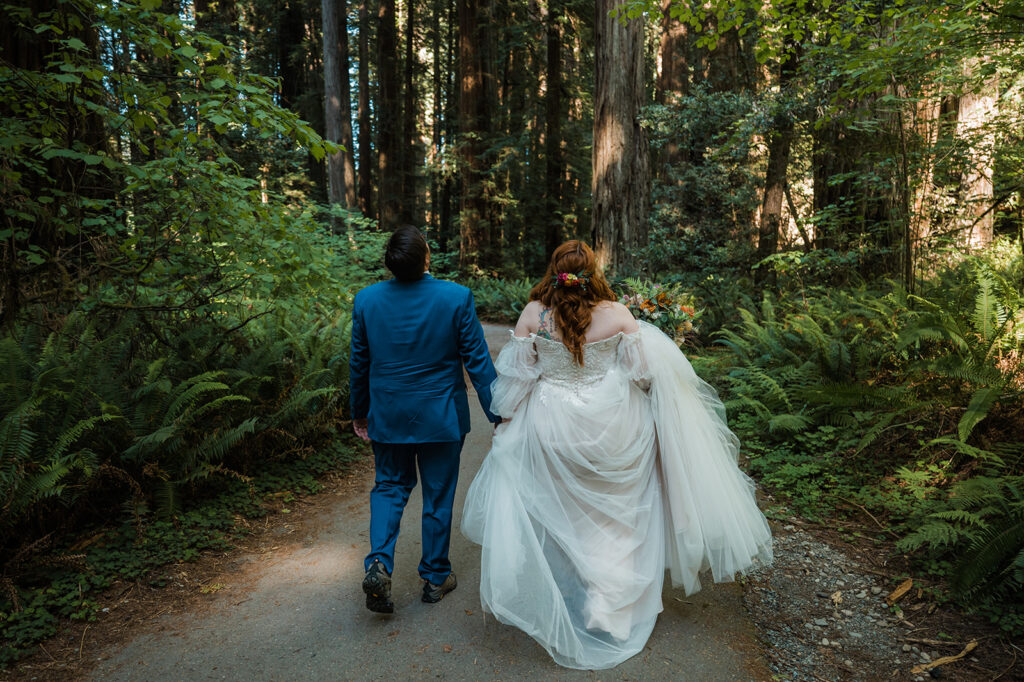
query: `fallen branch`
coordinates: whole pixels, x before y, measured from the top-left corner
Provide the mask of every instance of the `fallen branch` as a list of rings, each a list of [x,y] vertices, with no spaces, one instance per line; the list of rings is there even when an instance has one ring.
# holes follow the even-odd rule
[[[963,649],[960,653],[954,656],[946,656],[939,658],[934,661],[916,666],[910,672],[916,674],[927,672],[937,667],[951,663],[961,659],[976,648],[978,644],[976,640],[971,640]]]
[[[874,515],[863,506],[857,503],[842,497],[834,496],[837,499],[857,507],[870,517],[879,528],[894,537],[898,539],[901,537],[896,533],[882,524]]]

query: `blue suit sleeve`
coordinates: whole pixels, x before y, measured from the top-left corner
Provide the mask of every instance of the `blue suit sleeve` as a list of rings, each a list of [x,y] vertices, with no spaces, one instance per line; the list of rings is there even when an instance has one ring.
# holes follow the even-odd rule
[[[357,293],[353,307],[351,331],[350,358],[350,410],[352,419],[361,419],[367,417],[370,405],[369,388],[369,350],[359,297]]]
[[[475,313],[475,304],[472,292],[467,290],[467,296],[459,315],[459,351],[466,369],[477,393],[481,405],[491,423],[501,423],[501,417],[490,412],[491,396],[491,384],[497,377],[482,328]]]

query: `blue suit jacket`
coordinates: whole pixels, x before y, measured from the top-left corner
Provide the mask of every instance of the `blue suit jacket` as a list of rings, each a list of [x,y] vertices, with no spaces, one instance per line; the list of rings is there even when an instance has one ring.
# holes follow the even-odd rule
[[[426,275],[413,283],[389,280],[365,288],[356,295],[353,308],[350,358],[351,414],[353,418],[367,418],[370,439],[384,443],[458,442],[470,429],[470,415],[463,371],[464,364],[489,420],[500,422],[489,410],[491,400],[490,385],[496,376],[481,326],[477,318],[472,293],[468,288]]]

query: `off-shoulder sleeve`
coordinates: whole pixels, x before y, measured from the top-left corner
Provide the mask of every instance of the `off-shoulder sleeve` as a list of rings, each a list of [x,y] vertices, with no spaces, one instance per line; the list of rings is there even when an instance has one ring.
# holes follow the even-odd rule
[[[532,390],[540,374],[540,369],[537,363],[537,353],[533,335],[522,337],[511,335],[510,340],[502,349],[494,363],[498,376],[491,386],[492,392],[491,411],[505,418],[510,418],[515,411]]]
[[[618,363],[626,373],[630,380],[637,384],[642,390],[648,390],[651,382],[651,373],[643,351],[641,340],[641,331],[623,335],[618,347]]]

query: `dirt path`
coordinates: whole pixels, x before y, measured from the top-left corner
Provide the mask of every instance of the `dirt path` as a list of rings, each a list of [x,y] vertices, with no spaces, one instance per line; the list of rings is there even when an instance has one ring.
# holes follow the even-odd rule
[[[240,568],[201,610],[153,618],[133,639],[115,651],[107,651],[91,675],[102,680],[227,680],[452,679],[632,679],[761,680],[771,679],[742,602],[742,591],[736,584],[712,586],[689,598],[666,586],[664,610],[645,651],[613,670],[597,674],[560,669],[531,638],[482,614],[477,587],[479,580],[479,548],[454,532],[451,553],[460,587],[435,606],[421,603],[418,577],[420,502],[418,488],[409,503],[397,549],[393,589],[397,614],[385,618],[366,611],[361,590],[362,558],[367,550],[368,495],[373,479],[370,471],[319,515],[303,543],[267,556],[240,556],[236,562]],[[490,446],[491,430],[473,398],[473,429],[464,447],[456,509],[458,519],[466,489]],[[493,353],[498,351],[508,335],[506,329],[488,324],[486,330]]]

